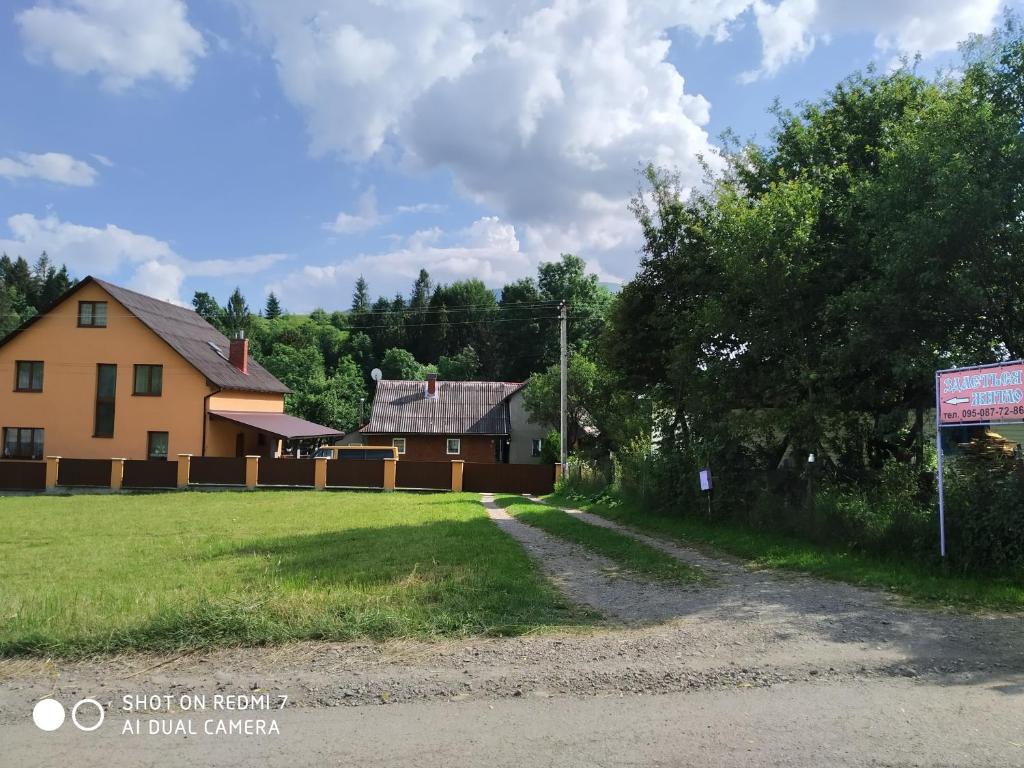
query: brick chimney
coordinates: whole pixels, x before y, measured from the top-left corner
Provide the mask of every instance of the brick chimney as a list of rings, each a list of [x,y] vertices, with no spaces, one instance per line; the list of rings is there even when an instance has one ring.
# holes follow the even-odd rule
[[[236,337],[230,341],[229,358],[229,362],[244,374],[248,374],[248,340],[245,338],[244,331],[239,331]]]
[[[437,395],[437,373],[427,373],[426,390],[426,398],[435,398]]]

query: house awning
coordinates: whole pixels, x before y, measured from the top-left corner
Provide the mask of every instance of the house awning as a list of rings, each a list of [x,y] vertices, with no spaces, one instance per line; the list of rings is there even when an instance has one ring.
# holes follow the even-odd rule
[[[343,437],[345,433],[334,429],[282,413],[253,412],[249,411],[210,411],[210,415],[250,427],[286,439],[305,439]]]

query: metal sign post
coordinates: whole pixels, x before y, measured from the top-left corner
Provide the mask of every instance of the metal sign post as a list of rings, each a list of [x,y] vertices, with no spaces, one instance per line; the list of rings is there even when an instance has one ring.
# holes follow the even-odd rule
[[[939,499],[940,555],[946,557],[945,516],[942,435],[942,428],[962,426],[980,426],[994,423],[1007,424],[1024,423],[1024,360],[940,370],[935,373],[937,482]]]

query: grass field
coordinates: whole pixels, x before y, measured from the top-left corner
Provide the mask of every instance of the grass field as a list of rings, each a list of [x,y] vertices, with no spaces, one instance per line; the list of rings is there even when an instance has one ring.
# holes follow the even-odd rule
[[[75,655],[131,649],[177,649],[281,642],[296,639],[334,639],[515,634],[546,627],[590,622],[590,617],[575,612],[538,572],[517,543],[503,534],[488,520],[476,494],[390,494],[257,491],[177,494],[0,498],[0,654]]]
[[[971,577],[945,573],[937,566],[905,560],[880,558],[854,552],[826,548],[793,537],[695,517],[652,512],[634,503],[613,499],[595,503],[556,494],[545,498],[548,503],[586,510],[637,529],[693,545],[705,546],[743,558],[756,567],[785,569],[807,573],[825,578],[894,592],[926,604],[971,609],[992,609],[1002,611],[1024,611],[1024,574],[1017,578]]]
[[[668,581],[687,583],[699,583],[707,580],[706,575],[699,569],[680,562],[666,553],[609,529],[595,526],[579,520],[557,509],[526,500],[516,494],[495,497],[495,503],[522,522],[540,529],[550,534],[574,543],[612,560],[626,570],[645,577]]]

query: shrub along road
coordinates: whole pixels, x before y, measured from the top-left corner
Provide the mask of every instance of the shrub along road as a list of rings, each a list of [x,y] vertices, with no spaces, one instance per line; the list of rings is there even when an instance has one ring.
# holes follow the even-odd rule
[[[1019,614],[971,615],[934,612],[910,606],[890,595],[803,576],[755,570],[656,538],[642,541],[713,576],[710,585],[643,580],[606,557],[522,523],[488,502],[488,510],[570,597],[616,618],[608,628],[508,638],[347,644],[299,643],[275,648],[225,649],[182,655],[135,655],[68,662],[15,659],[0,663],[0,728],[7,738],[6,755],[20,765],[50,765],[73,753],[77,765],[153,765],[170,754],[196,764],[245,765],[259,757],[269,764],[553,765],[558,764],[628,765],[654,762],[703,765],[944,765],[1017,766],[1024,762],[1024,622]],[[116,705],[123,692],[184,694],[251,691],[290,697],[279,721],[281,735],[249,738],[119,736],[125,718]],[[56,734],[38,732],[27,718],[32,702],[47,694],[69,703],[85,695],[115,703],[101,734],[84,734],[65,728]],[[587,515],[573,515],[583,523],[614,525]]]

